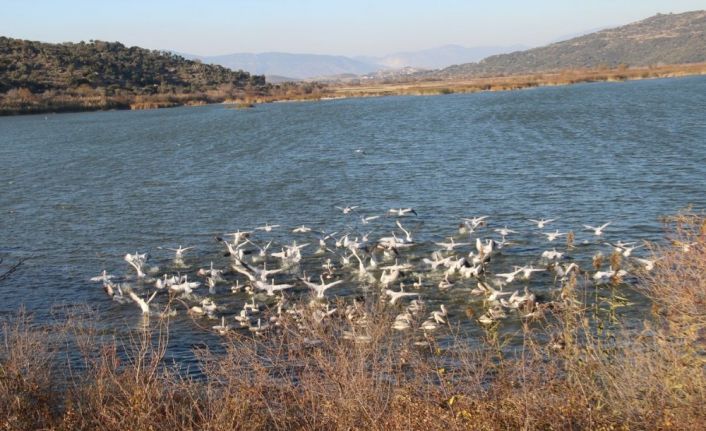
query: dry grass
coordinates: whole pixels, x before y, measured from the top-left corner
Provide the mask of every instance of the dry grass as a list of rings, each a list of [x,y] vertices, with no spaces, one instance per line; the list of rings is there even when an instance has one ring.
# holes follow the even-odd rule
[[[356,325],[342,314],[318,324],[315,314],[300,322],[285,317],[279,330],[262,337],[234,333],[224,338],[225,353],[198,352],[203,377],[191,378],[164,361],[169,321],[152,322],[151,329],[137,330],[129,340],[103,339],[87,320],[67,319],[59,327],[37,327],[23,312],[4,322],[0,352],[0,429],[79,429],[138,430],[211,429],[402,430],[604,429],[701,429],[706,421],[706,376],[704,372],[704,337],[706,281],[706,219],[688,214],[672,220],[671,245],[653,249],[661,257],[654,271],[641,274],[643,288],[654,303],[655,314],[638,329],[603,325],[578,300],[584,293],[575,277],[562,288],[565,306],[541,324],[525,324],[521,346],[510,350],[499,333],[489,330],[485,338],[470,346],[459,334],[451,343],[418,345],[419,337],[389,330],[394,313],[378,303],[364,304],[356,313],[366,312],[367,319]],[[57,343],[69,346],[83,357],[81,369],[71,369],[57,352]],[[342,336],[347,332],[366,336],[364,342],[354,342]]]
[[[483,91],[503,91],[545,86],[567,85],[576,83],[591,82],[620,81],[640,79],[674,77],[706,74],[706,63],[671,65],[650,67],[620,68],[604,68],[571,70],[525,75],[516,75],[493,77],[434,79],[426,80],[422,78],[408,81],[377,81],[355,84],[330,85],[330,97],[356,97],[398,95],[429,95],[459,93],[469,93]]]
[[[706,63],[627,68],[626,67],[567,70],[527,75],[517,75],[490,77],[435,79],[419,78],[401,78],[397,80],[374,80],[357,83],[330,83],[308,82],[276,84],[261,88],[236,88],[226,85],[203,92],[192,92],[137,95],[124,91],[108,96],[99,90],[86,87],[80,87],[72,91],[60,93],[49,91],[36,95],[25,88],[14,89],[4,94],[0,93],[0,115],[11,115],[31,113],[87,111],[117,109],[153,109],[187,105],[191,106],[212,103],[234,104],[242,107],[263,103],[290,101],[308,101],[360,97],[368,97],[398,95],[436,95],[485,91],[503,91],[546,86],[566,85],[587,82],[621,81],[640,79],[675,77],[706,74]]]

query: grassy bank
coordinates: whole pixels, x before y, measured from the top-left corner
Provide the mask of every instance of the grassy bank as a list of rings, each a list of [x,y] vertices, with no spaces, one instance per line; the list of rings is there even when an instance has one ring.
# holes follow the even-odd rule
[[[516,429],[700,429],[706,421],[706,375],[704,369],[706,337],[706,218],[686,214],[669,221],[671,246],[653,248],[657,260],[653,271],[641,274],[639,287],[653,303],[653,313],[638,327],[621,326],[584,306],[587,285],[574,277],[560,287],[561,305],[547,311],[542,319],[524,324],[516,348],[510,348],[504,335],[491,326],[472,346],[448,327],[451,341],[438,342],[431,336],[421,339],[389,329],[396,312],[376,301],[357,305],[338,303],[339,313],[324,321],[314,312],[298,322],[284,316],[278,328],[261,337],[232,332],[223,337],[224,354],[197,350],[202,377],[193,379],[164,359],[170,326],[168,320],[153,321],[127,339],[110,337],[98,330],[90,317],[64,315],[51,324],[37,325],[22,311],[3,320],[0,350],[0,429],[105,429],[109,430],[240,429],[398,429],[493,430]],[[618,254],[610,259],[614,266],[621,264]]]
[[[203,92],[192,92],[146,95],[135,95],[127,92],[107,95],[103,91],[85,87],[74,91],[59,93],[52,91],[33,93],[25,89],[16,89],[0,95],[0,115],[12,115],[57,112],[72,112],[123,109],[153,109],[180,106],[189,106],[220,103],[243,107],[264,103],[283,101],[310,101],[345,98],[402,95],[437,95],[486,91],[505,91],[544,86],[566,85],[589,82],[604,82],[700,75],[706,74],[706,63],[660,66],[645,68],[632,68],[572,70],[540,74],[441,80],[426,80],[422,78],[393,81],[370,81],[351,83],[287,83],[240,89],[230,86]]]
[[[330,86],[331,97],[354,97],[400,95],[429,95],[459,93],[469,93],[483,91],[503,91],[545,86],[567,85],[579,83],[594,82],[606,82],[658,78],[677,77],[706,74],[706,63],[658,66],[653,67],[581,69],[538,74],[441,80],[412,80],[400,82],[386,82],[358,83],[351,85]]]

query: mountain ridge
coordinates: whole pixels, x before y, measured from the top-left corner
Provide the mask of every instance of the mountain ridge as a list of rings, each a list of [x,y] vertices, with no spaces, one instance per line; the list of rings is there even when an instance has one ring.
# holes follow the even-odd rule
[[[425,77],[444,78],[452,78],[505,75],[603,67],[617,67],[622,65],[630,67],[670,64],[685,64],[706,62],[706,9],[676,14],[660,14],[629,24],[603,30],[536,48],[514,53],[491,56],[478,62],[456,65],[437,71],[426,73]]]
[[[518,50],[527,47],[523,45],[466,47],[450,44],[421,50],[399,52],[381,56],[353,56],[279,52],[275,51],[258,53],[236,53],[208,56],[176,53],[186,58],[196,59],[209,64],[216,64],[235,70],[243,70],[254,74],[279,77],[283,76],[299,80],[309,80],[319,78],[327,78],[343,75],[366,75],[388,70],[409,68],[424,69],[437,69],[461,62],[479,60],[490,55]]]

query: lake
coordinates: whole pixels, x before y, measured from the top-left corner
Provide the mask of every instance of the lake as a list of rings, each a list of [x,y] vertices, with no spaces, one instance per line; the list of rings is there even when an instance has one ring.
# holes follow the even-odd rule
[[[543,249],[551,248],[533,229],[527,218],[559,218],[547,228],[574,231],[579,244],[574,259],[588,259],[602,244],[581,226],[612,222],[604,237],[610,241],[661,240],[664,231],[659,217],[673,214],[691,204],[696,210],[706,209],[706,76],[613,83],[597,83],[506,92],[417,97],[393,97],[260,105],[253,109],[237,110],[222,106],[188,107],[149,111],[124,111],[12,117],[0,118],[0,214],[0,253],[5,268],[19,257],[32,257],[2,285],[1,313],[16,311],[21,304],[42,319],[59,305],[90,304],[105,323],[116,327],[135,325],[139,316],[136,305],[112,302],[98,284],[87,280],[104,269],[119,276],[130,272],[122,257],[129,252],[151,252],[151,263],[170,273],[170,252],[158,247],[196,246],[186,257],[191,273],[212,261],[224,268],[228,262],[214,236],[271,223],[282,227],[254,235],[254,241],[281,243],[318,241],[313,237],[295,237],[290,229],[302,224],[329,231],[353,230],[379,237],[395,229],[394,218],[381,217],[369,226],[360,226],[359,217],[383,213],[390,208],[414,207],[419,215],[400,219],[420,243],[413,255],[418,259],[434,250],[434,243],[456,234],[460,218],[487,214],[489,225],[480,236],[499,238],[492,228],[506,226],[518,230],[517,245],[493,264],[497,272],[511,268],[510,264],[537,260]],[[477,324],[461,316],[469,300],[467,291],[438,292],[430,287],[429,300],[455,304],[450,317],[473,330]],[[189,317],[174,318],[181,331],[173,331],[175,342],[187,347],[200,339]],[[242,302],[245,294],[232,295],[224,285],[218,295],[220,303]],[[550,289],[552,275],[539,276],[532,289]],[[346,216],[335,206],[359,206],[355,214]],[[359,294],[350,280],[340,294]]]

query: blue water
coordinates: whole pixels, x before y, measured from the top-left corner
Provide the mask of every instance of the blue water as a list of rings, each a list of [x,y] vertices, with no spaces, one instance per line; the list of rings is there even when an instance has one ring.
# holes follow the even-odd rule
[[[429,243],[455,233],[460,217],[488,214],[491,228],[506,225],[523,230],[532,229],[526,218],[560,217],[550,228],[575,231],[579,242],[590,238],[580,225],[613,221],[606,238],[613,240],[660,240],[663,229],[658,217],[672,214],[689,205],[706,209],[706,77],[586,84],[518,91],[425,97],[393,97],[260,105],[250,110],[232,110],[219,105],[134,112],[126,111],[12,117],[0,118],[0,256],[5,258],[2,269],[19,257],[31,257],[15,275],[0,285],[3,295],[0,312],[16,310],[20,304],[40,314],[57,304],[89,303],[108,321],[130,320],[137,314],[133,304],[114,304],[90,278],[105,268],[118,275],[128,272],[121,257],[127,252],[150,251],[156,264],[166,265],[170,254],[159,246],[194,245],[199,249],[187,256],[195,267],[212,261],[225,262],[213,235],[270,223],[290,228],[302,224],[334,230],[353,223],[333,207],[359,204],[361,214],[376,214],[392,207],[415,207],[420,216],[404,221],[414,228],[419,241]],[[293,236],[282,228],[268,235],[278,241],[289,242]],[[395,226],[383,219],[374,235],[385,235]],[[524,248],[536,254],[541,249],[526,242]]]

